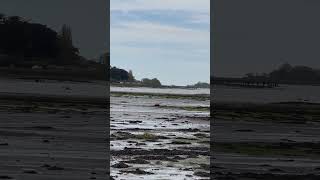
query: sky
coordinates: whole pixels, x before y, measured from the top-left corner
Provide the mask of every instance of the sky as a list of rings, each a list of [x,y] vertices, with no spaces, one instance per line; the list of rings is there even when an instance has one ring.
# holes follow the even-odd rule
[[[185,85],[194,84],[198,82],[209,82],[210,74],[210,0],[110,0],[111,17],[110,28],[110,49],[111,65],[128,70],[132,70],[135,78],[139,80],[143,78],[156,78],[160,80],[162,84],[169,85]]]
[[[96,58],[108,49],[109,40],[108,38],[109,28],[107,24],[108,20],[107,16],[109,12],[107,6],[107,0],[0,0],[0,13],[3,13],[9,16],[18,15],[37,23],[45,24],[59,32],[63,24],[71,26],[73,34],[74,45],[79,48],[81,55],[87,58]]]
[[[208,81],[210,69],[209,64],[214,75],[219,76],[239,77],[249,72],[270,72],[284,62],[288,62],[294,65],[305,65],[320,69],[320,25],[319,21],[320,13],[320,0],[216,0],[211,2],[214,15],[213,42],[212,62],[210,63],[209,40],[210,13],[209,6],[210,0],[110,0],[111,6],[111,64],[127,70],[131,69],[138,79],[157,77],[165,84],[190,84],[199,81]],[[0,0],[0,12],[9,15],[19,15],[36,22],[45,24],[58,31],[64,23],[72,26],[74,42],[84,57],[91,58],[96,57],[109,48],[108,14],[107,1],[100,0]]]
[[[213,28],[214,34],[214,47],[212,67],[211,67],[213,75],[217,76],[234,77],[239,77],[249,72],[258,73],[265,72],[267,73],[273,70],[283,63],[287,62],[293,65],[304,65],[315,68],[320,69],[320,25],[319,21],[320,13],[320,0],[222,0],[215,0],[213,6],[215,24]]]

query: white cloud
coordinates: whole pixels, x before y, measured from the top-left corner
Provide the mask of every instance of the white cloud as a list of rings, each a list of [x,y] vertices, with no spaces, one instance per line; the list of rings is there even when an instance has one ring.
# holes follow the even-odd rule
[[[140,22],[123,22],[119,25],[111,28],[111,43],[120,44],[118,43],[137,42],[143,44],[150,43],[155,44],[159,43],[163,44],[164,43],[183,44],[193,46],[200,46],[200,47],[209,45],[210,39],[210,31],[206,30],[191,29],[179,27],[171,25],[166,25],[154,23],[146,22],[138,21]]]
[[[180,27],[177,25],[152,22],[150,19],[147,21],[140,20],[136,21],[128,21],[124,19],[118,19],[117,22],[111,22],[111,44],[119,44],[134,42],[138,42],[142,44],[152,43],[153,44],[161,43],[182,44],[200,48],[209,45],[210,33],[208,29],[201,29],[194,27]],[[193,23],[206,24],[210,24],[210,0],[111,0],[111,10],[119,10],[125,12],[129,18],[135,15],[129,11],[143,11],[148,10],[148,12],[153,13],[149,10],[156,10],[173,11],[178,10],[190,12],[191,18],[187,20]]]
[[[204,27],[210,23],[210,0],[111,0],[111,11],[122,11],[121,18],[115,18],[111,24],[111,63],[127,69],[133,69],[135,73],[138,77],[156,77],[168,84],[186,84],[191,81],[207,80],[209,76],[210,50],[210,34],[209,29]],[[173,21],[168,22],[162,21],[161,22],[148,18],[144,19],[146,13],[151,13],[157,11],[157,15],[161,16],[161,13],[165,13],[169,11],[175,11],[188,14],[188,16],[181,16],[188,22],[195,23],[185,26]],[[134,18],[137,13],[142,12],[143,14],[142,18]],[[192,75],[188,72],[198,72]],[[176,69],[177,66],[185,67]],[[202,26],[200,28],[196,27],[198,25]],[[182,78],[181,74],[186,74]],[[171,79],[175,76],[175,80]]]
[[[194,23],[205,24],[210,24],[210,13],[200,13],[196,14],[193,14],[191,17],[190,21]]]
[[[182,49],[163,48],[149,47],[131,47],[120,45],[115,45],[111,47],[111,54],[118,56],[120,55],[124,57],[124,56],[129,57],[133,60],[146,59],[156,59],[157,57],[163,61],[170,61],[174,60],[181,61],[187,62],[185,61],[193,62],[191,61],[203,62],[207,62],[209,61],[209,57],[208,55],[210,52],[209,48],[207,49],[182,48]]]
[[[210,0],[111,0],[111,10],[129,11],[154,10],[181,10],[185,11],[204,12],[209,12],[210,10]]]

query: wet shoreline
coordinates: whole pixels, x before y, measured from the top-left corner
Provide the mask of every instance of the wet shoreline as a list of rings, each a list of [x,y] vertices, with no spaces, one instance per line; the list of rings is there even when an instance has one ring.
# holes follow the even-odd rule
[[[161,95],[157,94],[117,93],[111,92],[111,172],[114,179],[173,179],[210,179],[209,159],[210,153],[209,98],[203,99],[193,95]],[[204,107],[203,109],[198,107]]]
[[[320,175],[319,167],[320,161],[320,154],[319,150],[320,142],[320,136],[319,132],[320,128],[320,105],[316,103],[296,102],[268,103],[223,103],[216,103],[212,111],[214,121],[211,132],[214,138],[214,142],[211,145],[213,152],[211,163],[211,177],[217,179],[266,179],[319,179]]]
[[[100,88],[98,91],[106,93],[100,95],[97,92],[96,96],[85,95],[86,88],[81,88],[89,85],[74,82],[69,86],[65,83],[55,81],[51,82],[43,81],[40,82],[5,79],[0,81],[2,86],[0,92],[0,114],[1,118],[0,125],[0,179],[24,179],[28,180],[53,179],[69,180],[92,179],[107,179],[108,149],[107,120],[109,113],[107,106],[107,95],[104,86],[99,84],[93,85]]]

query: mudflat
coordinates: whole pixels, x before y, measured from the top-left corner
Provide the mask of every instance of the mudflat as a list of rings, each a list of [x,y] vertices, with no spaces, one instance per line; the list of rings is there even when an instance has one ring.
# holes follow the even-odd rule
[[[123,91],[119,92],[111,92],[111,129],[110,133],[111,147],[111,176],[115,179],[178,179],[210,179],[210,130],[209,107],[209,95],[179,94],[179,90],[174,94],[159,89],[160,92],[127,92]],[[159,90],[151,89],[155,91]]]
[[[315,103],[288,102],[276,103],[255,104],[251,103],[225,103],[219,102],[215,104],[213,111],[213,118],[214,122],[211,128],[211,133],[214,140],[211,144],[212,152],[211,166],[212,178],[219,179],[283,179],[308,179],[313,180],[320,178],[320,105]]]
[[[110,179],[107,177],[108,153],[108,145],[107,120],[108,115],[107,102],[107,91],[103,94],[106,85],[90,83],[74,83],[70,86],[68,82],[48,81],[30,81],[10,79],[0,80],[1,87],[0,114],[1,119],[0,124],[0,179],[28,179],[32,180],[43,179],[49,180],[58,179],[65,180],[78,179]],[[90,85],[100,88],[100,94],[95,93],[94,96],[87,91]],[[89,94],[85,94],[86,90]]]

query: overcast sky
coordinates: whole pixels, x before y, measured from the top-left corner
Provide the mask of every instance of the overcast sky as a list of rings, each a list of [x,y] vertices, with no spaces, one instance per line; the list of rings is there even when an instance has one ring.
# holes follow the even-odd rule
[[[38,23],[45,24],[57,31],[61,29],[62,25],[66,24],[71,26],[73,33],[73,38],[75,46],[79,48],[82,55],[88,58],[92,58],[98,56],[108,48],[108,43],[107,35],[109,31],[107,24],[107,0],[0,0],[0,12],[10,16],[16,15],[24,17]]]
[[[111,64],[128,69],[132,69],[137,78],[150,77],[157,77],[166,84],[188,84],[200,81],[208,81],[209,67],[209,21],[210,17],[209,6],[210,0],[111,0],[111,60]],[[315,0],[214,0],[215,24],[215,58],[211,64],[213,72],[218,76],[241,76],[248,72],[269,72],[284,62],[288,62],[294,65],[306,65],[320,69],[320,25],[319,21],[320,13],[320,1]],[[68,24],[72,27],[75,45],[80,48],[81,54],[89,58],[97,56],[108,48],[107,10],[107,1],[102,0],[0,0],[0,12],[9,15],[19,15],[40,23],[46,24],[56,30],[60,30],[62,24]]]
[[[288,62],[294,65],[305,65],[320,69],[320,25],[319,21],[320,13],[320,0],[215,0],[214,6],[215,24],[214,33],[215,47],[215,52],[212,67],[214,75],[234,77],[242,76],[248,72],[269,72],[277,67],[284,62]]]
[[[111,0],[111,65],[126,69],[127,70],[132,70],[137,79],[145,78],[158,78],[163,84],[170,85],[181,85],[192,84],[201,81],[209,82],[210,68],[210,0]]]

